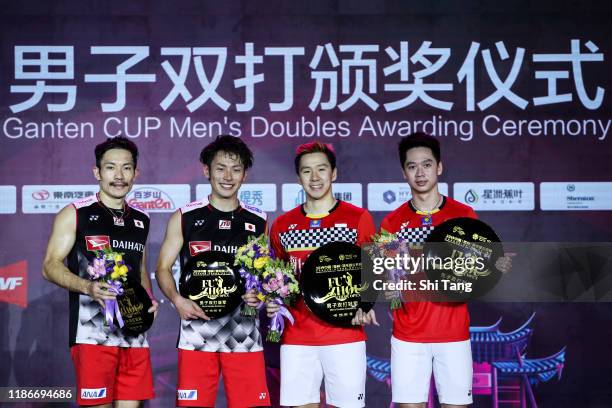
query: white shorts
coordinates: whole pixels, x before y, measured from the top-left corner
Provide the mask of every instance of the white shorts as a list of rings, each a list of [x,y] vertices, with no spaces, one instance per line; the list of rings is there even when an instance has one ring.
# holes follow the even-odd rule
[[[469,340],[456,342],[436,343],[417,343],[402,341],[392,337],[391,342],[391,365],[392,399],[393,403],[418,403],[427,402],[429,397],[431,375],[433,371],[439,402],[444,404],[467,405],[472,403],[473,366],[470,342]]]
[[[320,402],[320,394],[321,382],[324,377],[325,383],[326,402],[337,407],[346,408],[360,408],[365,406],[366,358],[366,350],[365,341],[334,345],[324,346],[282,345],[280,350],[281,372],[280,404],[284,406],[296,406]]]

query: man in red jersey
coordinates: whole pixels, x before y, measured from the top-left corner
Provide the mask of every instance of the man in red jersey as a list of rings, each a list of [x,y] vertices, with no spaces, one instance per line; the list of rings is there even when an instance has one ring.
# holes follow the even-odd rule
[[[429,395],[431,375],[433,370],[439,401],[446,408],[465,407],[472,403],[472,360],[469,331],[469,315],[466,302],[405,302],[401,308],[394,312],[393,331],[391,346],[392,401],[403,408],[424,408]],[[438,139],[423,133],[417,133],[403,139],[399,145],[399,157],[404,177],[411,187],[412,199],[386,216],[381,223],[381,229],[394,233],[407,241],[413,247],[421,245],[438,224],[453,218],[464,217],[477,218],[472,208],[440,194],[438,190],[438,179],[443,170]],[[504,256],[495,265],[504,272],[510,269],[510,259]]]
[[[290,310],[296,322],[285,326],[280,355],[281,363],[281,405],[300,407],[319,407],[321,380],[325,379],[326,402],[338,408],[365,407],[366,354],[364,324],[377,324],[374,311],[363,313],[360,308],[352,321],[354,328],[336,327],[317,318],[306,306],[303,299],[299,299],[295,306]],[[277,258],[291,261],[298,274],[308,255],[319,247],[331,242],[342,241],[358,244],[368,242],[375,231],[372,217],[366,210],[336,199],[332,191],[332,184],[337,176],[335,153],[330,145],[316,142],[299,146],[296,151],[295,166],[299,181],[306,193],[306,202],[277,218],[271,227],[270,236],[272,247]],[[268,315],[278,310],[278,305],[267,304]]]

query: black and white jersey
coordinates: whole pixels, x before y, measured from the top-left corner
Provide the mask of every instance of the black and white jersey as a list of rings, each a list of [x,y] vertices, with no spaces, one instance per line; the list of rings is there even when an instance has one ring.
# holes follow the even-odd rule
[[[140,270],[150,223],[149,216],[141,210],[126,204],[125,212],[120,219],[124,225],[115,225],[114,215],[96,196],[92,196],[72,203],[76,211],[77,224],[76,229],[76,240],[67,258],[68,269],[82,278],[88,279],[87,266],[92,263],[97,251],[110,247],[116,252],[124,253],[123,259],[130,268],[129,276],[140,282]],[[70,307],[69,342],[71,346],[75,344],[90,344],[126,347],[148,347],[146,337],[142,334],[136,337],[126,336],[115,326],[115,330],[111,331],[109,326],[105,325],[105,318],[101,305],[90,297],[76,292],[70,292]]]
[[[258,236],[266,232],[266,213],[257,208],[241,203],[234,211],[226,212],[214,208],[207,200],[191,202],[181,209],[181,219],[183,243],[180,253],[180,260],[181,270],[190,259],[202,252],[212,250],[235,254],[238,248],[247,243],[250,236]],[[263,350],[259,327],[259,321],[257,317],[245,317],[240,315],[241,307],[237,307],[231,314],[209,321],[199,320],[181,320],[181,324],[178,347],[182,349],[212,352],[244,352],[259,351]]]

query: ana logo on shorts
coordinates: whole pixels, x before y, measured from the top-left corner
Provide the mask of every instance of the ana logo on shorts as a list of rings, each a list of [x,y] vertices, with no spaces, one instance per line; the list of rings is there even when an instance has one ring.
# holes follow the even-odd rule
[[[81,389],[81,399],[98,399],[105,398],[106,396],[106,388],[99,388],[97,389]]]
[[[198,399],[197,394],[197,390],[180,390],[180,388],[177,392],[178,396],[178,400],[185,400],[194,401]]]

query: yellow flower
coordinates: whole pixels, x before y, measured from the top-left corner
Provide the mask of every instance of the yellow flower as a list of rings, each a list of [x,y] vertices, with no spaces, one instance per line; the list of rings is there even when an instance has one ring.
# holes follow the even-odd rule
[[[270,259],[269,257],[260,257],[254,261],[254,266],[256,269],[260,269],[266,266]]]
[[[114,261],[117,263],[122,261],[123,259],[121,254],[116,254],[118,255],[115,255]]]
[[[110,276],[112,280],[117,280],[115,279],[119,278],[119,273],[115,271],[113,271]]]
[[[122,265],[119,269],[119,274],[122,276],[126,276],[128,273],[128,269],[126,265]]]
[[[261,294],[263,293],[258,293],[257,296],[258,300],[262,301],[262,302],[266,299],[265,295]]]

